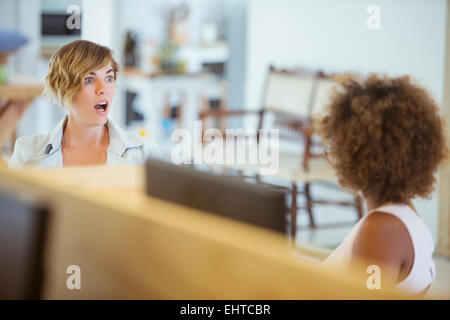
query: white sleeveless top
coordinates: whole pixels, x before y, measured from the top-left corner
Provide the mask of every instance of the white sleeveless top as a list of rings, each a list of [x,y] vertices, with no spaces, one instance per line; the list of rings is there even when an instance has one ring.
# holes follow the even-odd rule
[[[323,267],[337,267],[346,268],[350,262],[354,240],[361,225],[365,218],[370,214],[375,211],[392,214],[400,220],[406,226],[413,244],[414,254],[414,259],[410,272],[404,280],[396,284],[396,288],[415,294],[422,292],[431,284],[435,276],[435,264],[432,258],[434,247],[432,236],[428,228],[421,218],[409,206],[402,204],[386,204],[376,209],[372,210],[368,213],[355,225],[347,236],[343,241],[329,256],[323,263]]]

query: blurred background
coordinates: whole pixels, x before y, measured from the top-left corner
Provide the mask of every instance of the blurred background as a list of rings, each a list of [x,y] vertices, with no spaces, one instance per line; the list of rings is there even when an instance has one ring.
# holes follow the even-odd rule
[[[79,39],[90,40],[110,47],[121,65],[116,96],[110,117],[129,131],[141,134],[163,145],[175,127],[191,127],[201,110],[232,109],[260,110],[265,90],[266,75],[270,67],[319,71],[326,73],[352,72],[363,75],[369,72],[383,72],[392,76],[409,74],[423,84],[438,102],[443,106],[447,21],[447,0],[377,0],[374,9],[372,0],[183,0],[0,0],[0,29],[17,31],[29,41],[10,54],[6,61],[8,77],[16,75],[28,76],[42,83],[46,75],[50,57],[58,48],[69,42]],[[356,218],[354,210],[326,207],[315,210],[316,225],[341,223],[345,226],[311,229],[306,215],[299,215],[297,241],[333,249],[338,245],[351,228]],[[48,132],[65,114],[64,109],[51,103],[44,97],[38,96],[22,117],[16,131],[16,137]],[[439,190],[428,200],[418,200],[414,202],[437,242],[439,217]],[[226,124],[231,127],[252,126],[240,119],[235,119]],[[2,148],[6,158],[12,145]],[[347,196],[336,191],[336,199]],[[312,191],[320,194],[322,190],[318,187]]]

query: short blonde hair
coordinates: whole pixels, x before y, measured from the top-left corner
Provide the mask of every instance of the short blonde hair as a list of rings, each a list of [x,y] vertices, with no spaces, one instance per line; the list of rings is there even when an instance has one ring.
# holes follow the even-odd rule
[[[45,80],[45,91],[47,95],[57,103],[66,108],[71,104],[74,96],[81,88],[85,76],[94,70],[104,67],[110,62],[114,73],[114,79],[116,79],[119,68],[118,63],[114,60],[111,49],[86,40],[76,40],[60,48],[52,57],[49,64],[49,70]]]

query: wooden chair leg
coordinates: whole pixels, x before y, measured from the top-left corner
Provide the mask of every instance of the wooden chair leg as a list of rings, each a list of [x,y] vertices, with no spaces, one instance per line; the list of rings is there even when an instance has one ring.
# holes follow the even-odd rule
[[[302,161],[303,167],[303,168],[307,173],[309,170],[309,160],[310,156],[311,140],[311,136],[308,134],[307,134],[304,140],[304,152]]]
[[[297,214],[298,210],[297,201],[297,194],[298,192],[296,183],[292,183],[292,188],[291,193],[292,197],[291,204],[290,212],[291,216],[291,239],[294,246],[295,246],[296,233],[297,227],[296,229],[297,223]]]
[[[312,206],[312,202],[310,190],[310,185],[309,183],[305,183],[304,190],[306,201],[306,206],[310,221],[310,227],[312,228],[316,228],[316,226],[313,215]]]

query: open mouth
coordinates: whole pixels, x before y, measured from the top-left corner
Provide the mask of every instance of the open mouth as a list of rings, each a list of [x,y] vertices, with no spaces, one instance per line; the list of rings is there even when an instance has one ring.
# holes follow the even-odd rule
[[[98,104],[94,106],[95,109],[101,112],[105,112],[108,106],[108,102],[107,101],[103,101]]]

